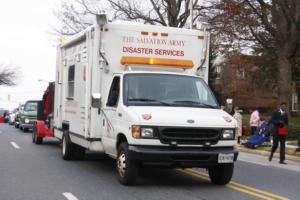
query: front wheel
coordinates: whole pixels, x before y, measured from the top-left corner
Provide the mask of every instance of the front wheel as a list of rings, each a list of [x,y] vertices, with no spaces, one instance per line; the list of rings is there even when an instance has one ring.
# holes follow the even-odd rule
[[[135,183],[138,172],[139,165],[138,164],[135,160],[131,160],[129,153],[128,146],[129,145],[125,142],[123,143],[121,143],[118,148],[118,154],[116,162],[117,172],[118,178],[120,183],[124,185],[132,185]]]
[[[208,169],[209,175],[210,178],[212,183],[218,185],[225,185],[229,183],[232,177],[234,169],[234,164],[232,163],[228,164],[219,164],[215,166],[211,167]]]

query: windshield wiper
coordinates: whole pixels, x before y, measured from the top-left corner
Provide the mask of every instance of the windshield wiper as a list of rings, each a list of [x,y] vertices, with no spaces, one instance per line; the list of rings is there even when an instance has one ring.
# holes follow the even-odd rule
[[[212,105],[199,102],[190,100],[182,100],[178,101],[174,101],[174,103],[182,103],[195,104],[199,105],[203,107],[213,108],[217,108],[217,106],[214,106]]]
[[[168,102],[160,101],[155,99],[143,98],[130,98],[132,99],[128,99],[128,101],[136,101],[151,102],[156,102],[161,104],[164,105],[170,106],[172,104],[166,103]]]

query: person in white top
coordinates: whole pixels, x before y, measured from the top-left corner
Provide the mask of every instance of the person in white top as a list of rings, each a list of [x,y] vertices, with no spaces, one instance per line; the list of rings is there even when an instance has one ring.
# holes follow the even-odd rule
[[[238,143],[240,143],[240,139],[242,135],[242,115],[240,114],[239,107],[235,107],[234,109],[234,113],[233,117],[234,117],[237,123],[236,134],[236,138],[238,141]]]

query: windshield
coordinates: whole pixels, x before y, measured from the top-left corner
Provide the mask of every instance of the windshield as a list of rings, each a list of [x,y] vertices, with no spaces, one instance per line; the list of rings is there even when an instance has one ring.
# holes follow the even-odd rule
[[[194,107],[217,108],[219,107],[212,93],[209,88],[203,80],[199,78],[195,77],[180,75],[151,74],[128,74],[124,76],[124,101],[125,105],[132,106],[130,105],[139,106],[173,106]]]
[[[27,102],[24,108],[24,111],[36,111],[37,109],[37,102],[29,102],[28,104]]]

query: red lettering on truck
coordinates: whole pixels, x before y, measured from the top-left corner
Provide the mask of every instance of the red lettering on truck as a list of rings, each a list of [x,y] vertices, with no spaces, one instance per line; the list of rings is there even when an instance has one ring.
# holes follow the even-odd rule
[[[160,55],[175,56],[184,56],[184,51],[177,50],[173,50],[159,49],[155,49],[155,50],[154,54],[156,55]]]
[[[123,47],[122,49],[123,53],[129,53],[144,54],[153,54],[153,49],[149,48],[144,48],[128,47]]]

